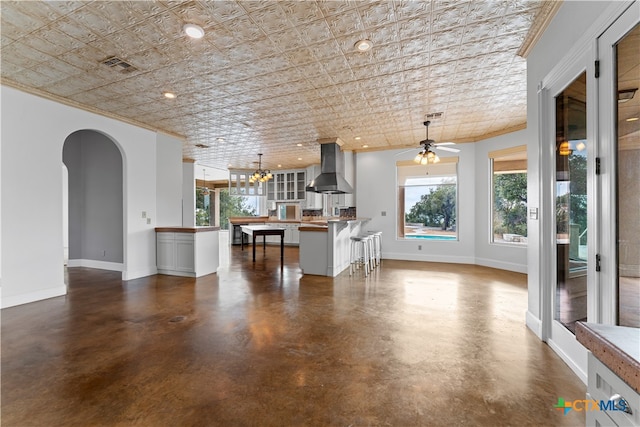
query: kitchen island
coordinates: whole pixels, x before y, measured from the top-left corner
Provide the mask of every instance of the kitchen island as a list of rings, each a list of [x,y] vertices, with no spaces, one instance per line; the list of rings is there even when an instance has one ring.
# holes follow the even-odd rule
[[[304,274],[318,275],[332,277],[336,276],[349,267],[350,263],[350,237],[359,235],[363,230],[363,225],[368,222],[368,218],[343,219],[335,218],[326,221],[326,225],[322,222],[316,222],[299,228],[300,234],[300,266]]]
[[[219,266],[219,227],[156,227],[156,261],[158,274],[192,277],[199,277],[216,272]]]

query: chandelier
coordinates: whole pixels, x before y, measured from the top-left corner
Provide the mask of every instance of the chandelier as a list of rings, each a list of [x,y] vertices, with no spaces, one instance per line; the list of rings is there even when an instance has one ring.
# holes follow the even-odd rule
[[[266,182],[273,177],[273,176],[270,170],[263,170],[261,167],[261,158],[263,154],[259,153],[258,169],[249,177],[249,182],[252,184],[257,181],[260,182]]]

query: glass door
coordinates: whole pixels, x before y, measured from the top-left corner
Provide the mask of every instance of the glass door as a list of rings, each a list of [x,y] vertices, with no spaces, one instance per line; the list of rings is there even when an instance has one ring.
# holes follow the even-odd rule
[[[594,75],[586,70],[587,57],[586,52],[581,58],[565,68],[541,94],[545,110],[544,175],[544,202],[542,212],[544,246],[550,249],[543,255],[544,279],[548,284],[545,291],[544,334],[547,342],[585,382],[587,377],[587,351],[575,338],[575,326],[578,321],[592,321],[592,306],[596,276],[594,265],[594,248],[595,216],[594,212],[595,176],[594,109],[592,103],[593,94],[589,83]]]
[[[617,253],[618,263],[617,292],[618,324],[622,326],[640,327],[640,119],[640,94],[636,93],[640,85],[640,25],[636,24],[633,30],[624,37],[616,46],[617,90],[617,163],[616,167],[617,173]]]
[[[554,319],[575,335],[575,322],[587,320],[587,277],[589,269],[589,261],[587,255],[587,212],[588,208],[587,187],[587,121],[586,102],[587,83],[586,72],[582,72],[573,82],[555,97],[555,133],[556,137],[555,148],[555,200],[556,250],[556,278]]]
[[[602,71],[598,86],[601,112],[599,135],[602,167],[601,184],[603,202],[601,207],[602,217],[601,241],[602,265],[600,281],[601,323],[640,327],[640,95],[638,91],[640,84],[640,26],[638,22],[637,9],[629,8],[598,40],[598,47],[600,66]]]

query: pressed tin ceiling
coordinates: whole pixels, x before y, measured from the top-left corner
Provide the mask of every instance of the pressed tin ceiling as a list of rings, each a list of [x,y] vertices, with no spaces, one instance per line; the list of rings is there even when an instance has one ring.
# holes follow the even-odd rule
[[[1,1],[1,83],[153,129],[183,137],[183,157],[213,167],[253,168],[258,153],[263,153],[264,168],[300,168],[320,161],[319,139],[340,137],[346,150],[384,149],[417,146],[424,135],[423,121],[428,113],[443,112],[442,117],[432,121],[429,136],[437,141],[471,142],[526,126],[526,62],[524,56],[560,3],[518,0],[490,1],[330,1],[27,1]],[[203,27],[206,36],[195,41],[183,34],[181,27],[189,22]],[[358,52],[354,45],[363,38],[374,42],[368,52]],[[163,92],[175,92],[176,99],[165,99]]]

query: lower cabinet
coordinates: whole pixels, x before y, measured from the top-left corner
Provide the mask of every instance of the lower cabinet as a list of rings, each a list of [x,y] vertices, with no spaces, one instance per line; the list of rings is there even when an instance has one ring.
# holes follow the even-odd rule
[[[290,245],[299,245],[299,233],[298,229],[299,225],[298,223],[274,223],[269,225],[270,227],[277,228],[285,228],[284,237],[284,243]],[[269,243],[280,244],[280,236],[266,236],[266,242]]]
[[[588,374],[587,399],[596,401],[600,404],[609,405],[605,410],[586,411],[586,426],[640,426],[640,395],[593,355],[590,351],[588,357]]]
[[[156,262],[159,275],[163,274],[194,277],[198,277],[216,272],[219,265],[219,250],[218,231],[210,231],[212,232],[192,233],[168,232],[156,232]]]
[[[190,233],[157,233],[157,266],[158,270],[164,270],[182,272],[195,272],[195,248],[194,239],[195,235]]]

